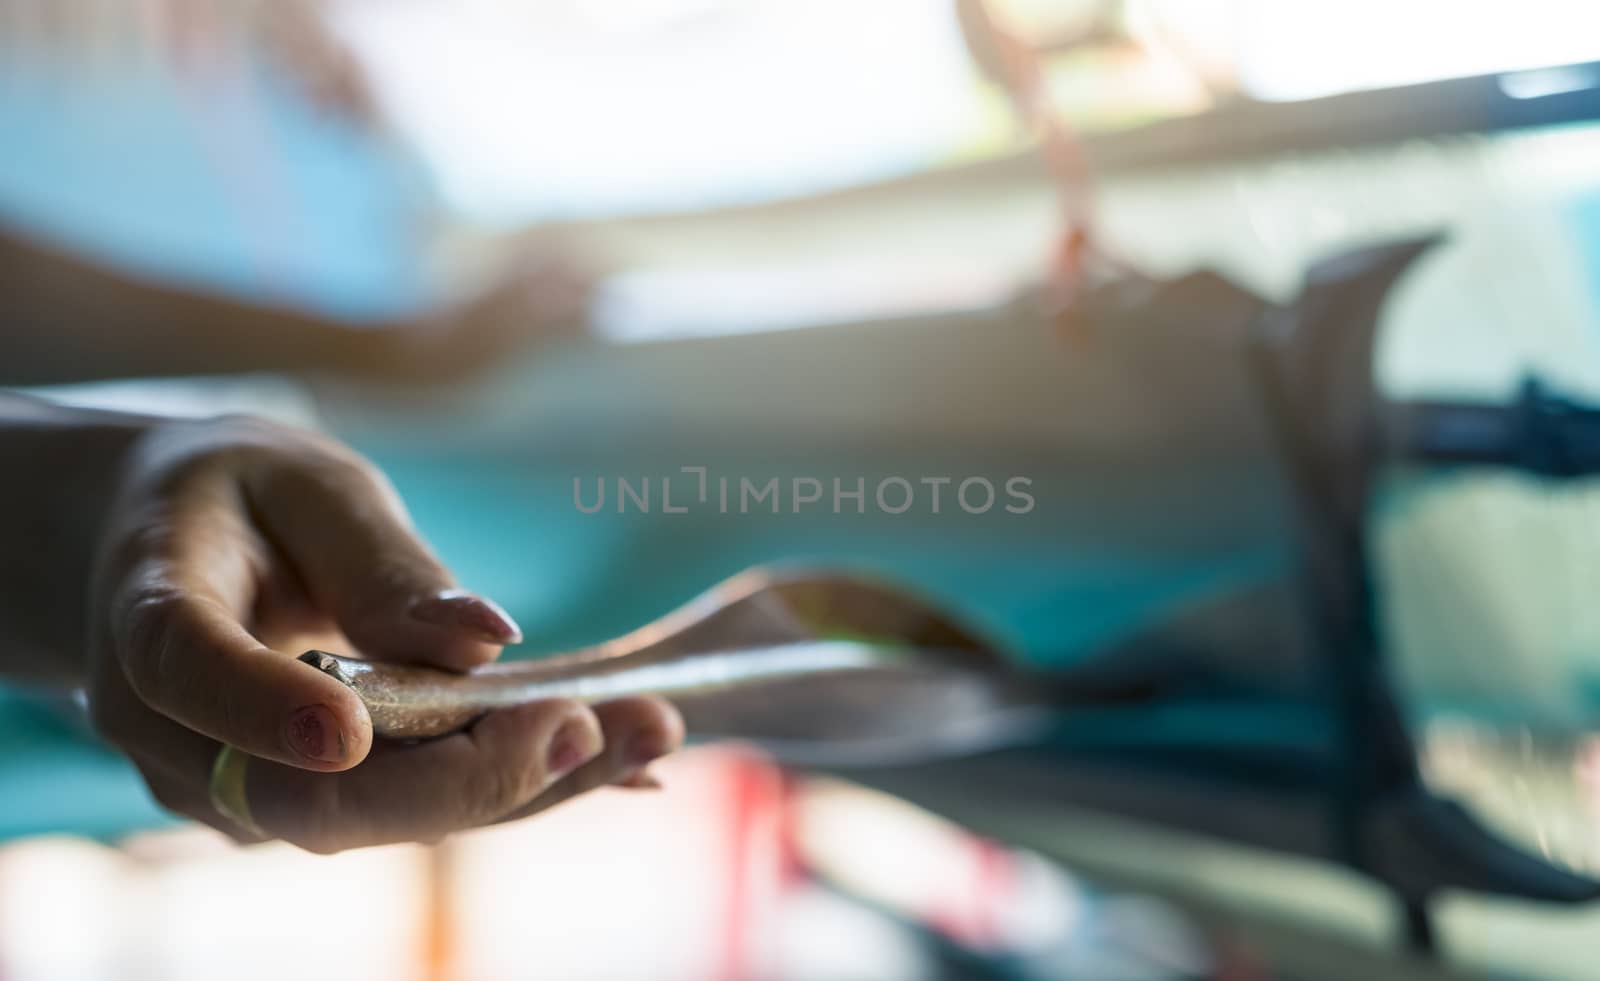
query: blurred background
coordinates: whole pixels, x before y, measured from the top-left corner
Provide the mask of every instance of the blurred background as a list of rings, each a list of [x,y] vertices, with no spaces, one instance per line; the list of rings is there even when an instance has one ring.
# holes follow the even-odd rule
[[[1292,496],[1259,432],[1214,445],[1174,424],[1166,388],[1059,322],[1101,283],[1213,273],[1264,308],[1294,301],[1313,262],[1371,243],[1444,234],[1383,305],[1373,373],[1384,397],[1511,404],[1529,376],[1576,403],[1600,401],[1600,7],[1583,0],[988,0],[388,0],[5,0],[0,6],[0,223],[9,234],[155,280],[306,312],[356,365],[313,344],[246,372],[226,352],[273,346],[215,323],[215,360],[230,368],[39,389],[59,399],[177,414],[249,411],[326,428],[383,465],[461,581],[507,604],[539,654],[619,635],[750,565],[801,560],[883,571],[935,595],[1036,666],[1073,665],[1220,598],[1284,583],[1296,559]],[[272,845],[241,850],[161,814],[126,767],[50,696],[0,691],[0,978],[1098,978],[1594,977],[1600,907],[1457,889],[1430,896],[1437,949],[1407,941],[1404,904],[1347,862],[1285,841],[1324,818],[1303,794],[1312,763],[1343,758],[1322,672],[1298,658],[1294,623],[1249,648],[1273,690],[1076,717],[1035,753],[885,775],[790,773],[748,747],[700,746],[667,763],[657,797],[601,792],[534,821],[446,843],[316,858]],[[1566,873],[1600,875],[1600,624],[1593,487],[1500,468],[1393,467],[1381,476],[1365,521],[1383,664],[1426,790],[1454,800],[1505,842]],[[576,512],[573,481],[674,478],[687,465],[728,477],[1028,474],[1040,505],[1028,516]],[[1165,317],[1182,330],[1235,314],[1183,298],[1133,300],[1123,319]],[[541,312],[555,281],[584,294],[577,322]],[[1209,407],[1234,412],[1232,374]],[[1099,264],[1087,270],[1073,244],[1083,231]],[[446,337],[451,358],[412,336]],[[1279,596],[1270,621],[1297,619]]]

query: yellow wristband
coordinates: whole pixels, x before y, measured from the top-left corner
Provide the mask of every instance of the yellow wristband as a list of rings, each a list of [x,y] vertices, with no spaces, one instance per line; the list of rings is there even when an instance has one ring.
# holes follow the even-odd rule
[[[224,745],[216,756],[211,772],[209,790],[211,804],[219,814],[246,832],[260,838],[267,837],[252,816],[247,794],[246,780],[249,755],[230,745]]]

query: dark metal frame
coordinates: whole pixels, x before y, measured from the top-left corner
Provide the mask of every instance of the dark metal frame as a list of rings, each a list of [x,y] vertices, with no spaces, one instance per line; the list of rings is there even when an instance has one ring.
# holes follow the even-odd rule
[[[1336,780],[1333,810],[1343,862],[1391,887],[1404,905],[1410,941],[1424,950],[1435,944],[1426,904],[1440,889],[1458,887],[1548,901],[1573,902],[1600,898],[1600,884],[1562,871],[1484,831],[1462,809],[1427,792],[1417,775],[1415,752],[1383,672],[1366,524],[1375,473],[1389,462],[1495,465],[1561,478],[1600,471],[1600,412],[1584,410],[1529,383],[1520,403],[1506,407],[1466,404],[1387,404],[1373,382],[1373,353],[1381,309],[1392,285],[1434,241],[1428,239],[1369,250],[1315,267],[1297,304],[1270,317],[1259,348],[1261,375],[1300,510],[1302,579],[1308,612],[1333,691],[1346,771]]]

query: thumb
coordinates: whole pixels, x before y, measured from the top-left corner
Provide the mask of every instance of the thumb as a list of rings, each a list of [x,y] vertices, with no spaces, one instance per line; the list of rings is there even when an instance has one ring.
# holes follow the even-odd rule
[[[164,570],[133,577],[135,585],[143,580],[149,585],[124,591],[113,611],[114,637],[121,668],[134,691],[150,707],[189,728],[257,756],[298,767],[317,770],[343,770],[360,762],[370,750],[373,728],[366,708],[352,690],[295,659],[265,648],[231,614],[224,604],[202,589],[172,585],[181,574]]]
[[[465,670],[496,658],[504,644],[521,642],[521,630],[496,603],[462,589],[414,531],[397,494],[381,473],[359,459],[332,458],[306,465],[270,467],[245,479],[245,490],[257,517],[302,578],[312,602],[335,618],[342,632],[367,656],[378,659],[426,664],[452,670]]]

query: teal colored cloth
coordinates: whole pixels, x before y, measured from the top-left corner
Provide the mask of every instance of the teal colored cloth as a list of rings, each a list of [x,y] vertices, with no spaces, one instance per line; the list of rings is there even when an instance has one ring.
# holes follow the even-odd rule
[[[134,830],[169,825],[176,821],[153,802],[137,772],[125,759],[93,739],[83,727],[73,722],[74,710],[48,698],[0,688],[0,840],[44,833],[69,833],[110,840]]]
[[[1214,550],[1140,551],[1128,543],[1099,542],[1057,522],[1047,507],[1024,517],[950,514],[938,518],[848,513],[723,514],[702,511],[684,515],[581,513],[573,505],[574,465],[558,460],[537,464],[378,449],[372,455],[394,481],[429,539],[464,583],[504,603],[524,626],[530,651],[557,651],[620,635],[667,612],[727,577],[759,564],[823,565],[879,573],[921,590],[1038,666],[1065,663],[1149,623],[1156,614],[1276,574],[1283,566],[1282,543],[1263,534]],[[909,456],[876,462],[883,473],[963,473],[952,465]],[[872,487],[877,476],[847,457],[811,464],[808,472],[861,474]],[[782,464],[755,462],[733,472],[783,474]],[[1022,460],[1003,472],[1040,471],[1040,463]]]
[[[1600,192],[1591,191],[1571,200],[1568,210],[1575,238],[1580,248],[1587,280],[1591,287],[1595,310],[1600,311]],[[1595,327],[1600,330],[1600,315],[1595,318]]]
[[[353,317],[375,317],[414,307],[426,297],[417,230],[431,201],[411,164],[392,147],[306,104],[272,75],[247,63],[203,77],[187,77],[157,62],[85,69],[73,63],[8,52],[0,86],[0,224],[146,274],[246,295],[291,301]]]

